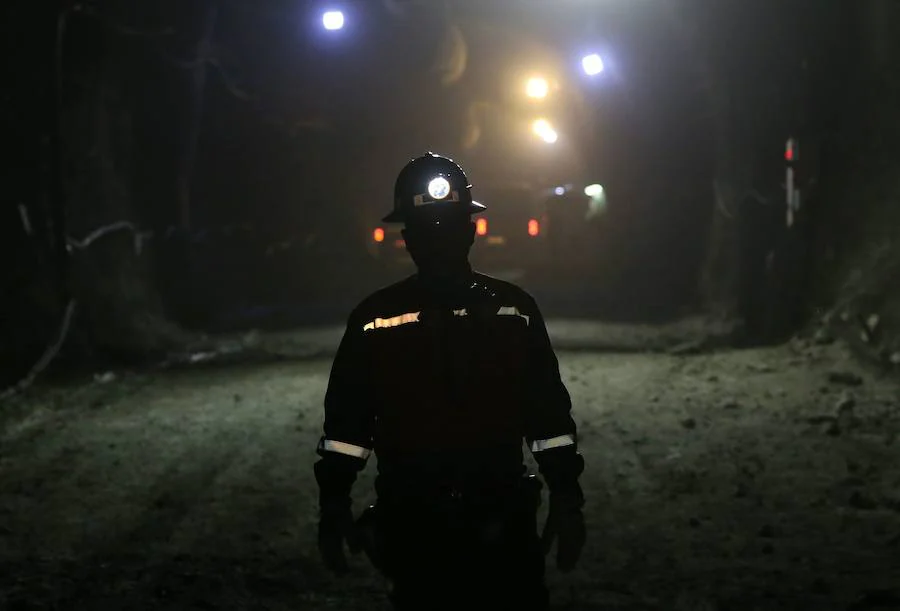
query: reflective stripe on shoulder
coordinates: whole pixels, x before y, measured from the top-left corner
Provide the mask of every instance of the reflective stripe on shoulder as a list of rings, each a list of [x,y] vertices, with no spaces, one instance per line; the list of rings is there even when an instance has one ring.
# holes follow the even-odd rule
[[[381,328],[391,328],[406,324],[415,323],[419,322],[419,317],[422,312],[410,312],[387,318],[376,318],[363,326],[363,332]]]
[[[560,447],[570,446],[575,444],[575,436],[568,434],[546,439],[538,440],[534,440],[531,445],[531,452],[537,452]]]
[[[364,447],[351,444],[344,442],[327,439],[322,439],[319,444],[319,450],[337,453],[358,458],[365,460],[369,457],[372,451]]]
[[[525,320],[526,324],[530,324],[530,316],[523,314],[519,311],[517,307],[513,306],[501,306],[496,314],[499,316],[517,316],[522,318]]]

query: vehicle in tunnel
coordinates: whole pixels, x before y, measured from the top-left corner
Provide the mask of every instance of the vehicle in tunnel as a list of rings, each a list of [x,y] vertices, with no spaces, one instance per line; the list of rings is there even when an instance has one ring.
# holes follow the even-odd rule
[[[541,206],[540,193],[530,185],[522,183],[493,183],[481,188],[476,187],[479,201],[487,205],[487,210],[472,219],[476,225],[475,241],[471,254],[472,265],[489,273],[504,274],[514,269],[523,272],[539,269],[547,261],[546,216]],[[401,271],[413,269],[412,261],[407,253],[399,224],[380,223],[370,229],[366,238],[367,249],[371,257],[386,269]]]
[[[547,265],[556,271],[579,266],[588,259],[591,252],[596,250],[593,246],[600,236],[595,229],[606,210],[606,198],[604,188],[599,184],[595,183],[584,186],[575,182],[546,189],[542,194],[541,209],[545,222],[545,237],[547,241]]]
[[[387,267],[406,267],[412,270],[412,262],[406,251],[405,242],[401,234],[402,225],[380,223],[368,232],[366,239],[367,250],[372,259]]]
[[[474,267],[490,271],[514,269],[529,271],[539,268],[546,259],[547,251],[545,228],[546,218],[542,213],[536,191],[531,185],[524,183],[493,183],[477,189],[478,197],[488,207],[476,220],[476,240],[471,253]]]
[[[494,183],[478,189],[479,199],[488,209],[476,218],[476,235],[472,253],[473,266],[490,274],[518,276],[562,273],[568,270],[583,270],[590,262],[590,253],[595,251],[594,243],[599,237],[596,227],[606,211],[606,196],[602,186],[596,183],[586,185],[571,183],[540,189],[526,183]],[[401,234],[402,225],[380,223],[367,231],[366,244],[369,255],[383,271],[412,272],[413,266]]]

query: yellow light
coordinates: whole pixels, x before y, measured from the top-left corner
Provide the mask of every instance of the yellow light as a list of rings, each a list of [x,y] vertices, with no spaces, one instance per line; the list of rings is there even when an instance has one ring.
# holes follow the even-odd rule
[[[385,234],[384,229],[379,227],[373,231],[373,238],[375,242],[383,242],[385,238]]]
[[[540,230],[539,223],[536,219],[530,219],[528,222],[528,234],[533,237],[537,236]]]
[[[537,119],[532,125],[532,131],[545,142],[550,144],[555,143],[558,139],[558,135],[547,120],[543,119]]]
[[[477,235],[483,236],[487,234],[488,226],[486,218],[479,218],[476,222],[476,231]]]
[[[549,84],[546,79],[538,77],[531,77],[526,84],[526,94],[529,98],[538,99],[546,98],[549,92]]]

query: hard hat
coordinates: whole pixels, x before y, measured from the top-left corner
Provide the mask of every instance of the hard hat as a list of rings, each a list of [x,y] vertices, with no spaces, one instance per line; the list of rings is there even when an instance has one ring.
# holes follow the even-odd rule
[[[455,208],[465,211],[469,214],[482,212],[487,207],[472,200],[471,186],[465,173],[459,165],[449,158],[430,152],[422,156],[412,159],[401,171],[396,179],[394,191],[394,209],[381,220],[387,223],[399,223],[406,222],[413,211],[443,212]]]

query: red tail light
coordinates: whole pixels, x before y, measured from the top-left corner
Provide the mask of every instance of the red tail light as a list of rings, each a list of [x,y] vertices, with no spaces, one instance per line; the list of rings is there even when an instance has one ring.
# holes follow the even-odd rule
[[[379,228],[374,229],[373,234],[373,238],[375,242],[383,242],[385,238],[385,234],[384,229],[379,227]]]
[[[476,222],[476,231],[477,235],[483,236],[487,234],[488,230],[488,226],[486,218],[479,218]]]
[[[539,235],[540,231],[540,226],[538,220],[534,219],[529,219],[527,229],[529,235],[533,237]]]

